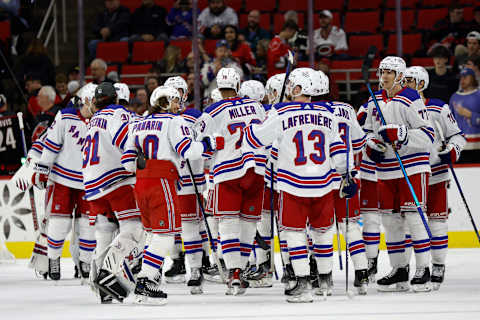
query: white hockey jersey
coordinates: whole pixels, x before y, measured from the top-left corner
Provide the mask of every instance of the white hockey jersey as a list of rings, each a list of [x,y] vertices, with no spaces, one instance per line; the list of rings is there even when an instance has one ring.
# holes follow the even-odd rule
[[[243,137],[243,129],[248,125],[252,123],[261,123],[265,118],[265,111],[262,105],[254,100],[246,98],[233,98],[220,101],[209,106],[201,116],[196,130],[199,135],[200,139],[207,135],[218,134],[225,138],[225,148],[215,153],[212,159],[212,166],[215,184],[239,178],[243,176],[249,168],[255,167],[255,154],[253,149],[249,146],[242,145]]]
[[[83,153],[83,176],[85,188],[85,198],[88,200],[98,199],[124,185],[134,185],[136,181],[135,176],[130,172],[126,171],[121,162],[122,152],[128,137],[128,125],[131,119],[131,113],[122,106],[118,105],[110,105],[94,114],[87,127],[87,133]]]
[[[438,151],[442,146],[443,143],[450,143],[455,144],[457,150],[463,150],[466,144],[466,140],[463,136],[453,115],[450,110],[449,106],[439,99],[427,99],[425,103],[429,116],[429,118],[435,130],[435,141],[432,146],[430,155],[431,175],[429,181],[429,185],[437,184],[438,183],[449,180],[448,164],[441,164],[440,159],[438,156]],[[440,141],[442,135],[444,137],[445,141]],[[442,134],[437,131],[441,130]]]
[[[276,139],[278,143],[277,178],[277,185],[278,189],[300,197],[320,197],[330,192],[334,186],[341,178],[339,173],[344,173],[346,169],[346,148],[338,132],[338,121],[333,109],[326,103],[308,103],[292,102],[277,104],[262,124],[252,124],[245,129],[245,140],[251,146],[257,148],[272,144]],[[350,163],[353,163],[353,156],[350,156]]]
[[[366,180],[370,181],[377,182],[376,167],[376,163],[369,158],[367,154],[365,149],[363,149],[361,154],[360,167],[360,180]],[[365,105],[360,106],[357,115],[357,119],[366,119],[368,113],[367,109],[368,103],[363,104]]]
[[[66,108],[58,112],[54,121],[48,129],[45,135],[42,136],[41,151],[42,153],[39,162],[47,166],[51,169],[49,179],[60,184],[76,189],[84,190],[82,168],[82,150],[87,130],[87,119],[82,117],[79,110],[74,108]],[[35,144],[31,147],[36,151],[39,146],[39,144]]]
[[[408,142],[397,145],[397,150],[401,158],[408,175],[411,175],[424,172],[430,172],[429,158],[430,154],[430,150],[434,140],[434,130],[428,118],[428,113],[423,101],[420,97],[417,91],[409,88],[404,88],[392,98],[388,98],[385,90],[381,90],[375,93],[376,99],[380,107],[387,124],[392,124],[405,125],[408,130]],[[378,179],[387,180],[391,179],[402,178],[403,174],[401,168],[390,144],[386,143],[387,147],[384,160],[377,164],[377,175]],[[368,112],[364,128],[368,134],[368,138],[376,138],[382,141],[382,137],[378,133],[378,129],[382,124],[381,119],[375,107],[373,100],[370,98],[368,102],[367,112]]]

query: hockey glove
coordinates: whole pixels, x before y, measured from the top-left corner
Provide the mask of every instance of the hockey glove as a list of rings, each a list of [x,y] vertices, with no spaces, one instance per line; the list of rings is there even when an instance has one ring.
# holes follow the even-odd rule
[[[458,159],[460,155],[460,153],[455,144],[450,143],[446,145],[444,149],[439,152],[438,155],[440,159],[442,164],[444,164],[455,163]]]
[[[402,144],[406,142],[408,139],[408,130],[406,126],[404,125],[390,124],[386,124],[388,125],[384,125],[379,128],[378,132],[381,136],[385,142],[391,143],[395,143],[398,142]]]
[[[215,136],[207,136],[202,139],[202,143],[204,146],[204,152],[211,152],[224,149],[224,145],[225,143],[224,138],[225,137],[213,135]]]
[[[36,186],[38,188],[42,190],[45,189],[48,181],[48,177],[50,172],[50,168],[47,166],[40,163],[35,163],[33,170],[34,172],[32,176],[32,184]]]
[[[384,152],[385,154],[386,148],[386,147],[384,143],[377,139],[372,138],[374,139],[371,139],[367,140],[366,147],[366,151],[367,155],[370,159],[376,163],[380,163],[385,157]]]
[[[361,126],[363,127],[366,121],[367,117],[367,112],[361,112],[357,114],[357,120],[360,125]]]
[[[355,196],[358,190],[358,186],[354,179],[353,179],[351,175],[347,174],[343,174],[345,175],[342,175],[342,179],[340,187],[339,194],[340,198],[345,198],[349,199]]]

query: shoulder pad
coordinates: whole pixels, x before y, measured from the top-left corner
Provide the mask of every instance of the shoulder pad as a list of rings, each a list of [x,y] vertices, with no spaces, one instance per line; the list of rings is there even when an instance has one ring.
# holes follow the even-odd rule
[[[62,116],[64,114],[70,114],[77,115],[77,109],[73,107],[68,107],[61,110],[61,112]]]
[[[192,108],[189,108],[184,111],[182,115],[187,115],[195,118],[199,118],[201,116],[202,112],[200,110]]]
[[[399,93],[399,95],[408,99],[412,102],[418,99],[420,99],[420,95],[419,94],[416,90],[406,87]]]
[[[428,99],[427,107],[428,106],[436,106],[443,107],[446,103],[443,101],[439,99],[434,98],[432,99]]]

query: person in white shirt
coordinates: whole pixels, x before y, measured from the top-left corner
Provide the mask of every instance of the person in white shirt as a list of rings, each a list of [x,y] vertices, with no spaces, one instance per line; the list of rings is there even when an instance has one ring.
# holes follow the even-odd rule
[[[347,39],[344,30],[336,26],[332,25],[333,15],[329,10],[322,10],[319,15],[320,28],[314,31],[313,40],[314,45],[313,48],[318,56],[324,57],[328,57],[345,54],[348,49]]]

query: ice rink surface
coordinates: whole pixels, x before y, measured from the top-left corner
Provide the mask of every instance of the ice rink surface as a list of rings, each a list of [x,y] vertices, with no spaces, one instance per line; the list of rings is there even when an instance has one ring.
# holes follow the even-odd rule
[[[64,319],[198,319],[206,320],[221,319],[233,320],[240,319],[323,319],[388,320],[399,319],[406,320],[429,319],[441,320],[448,319],[480,319],[480,249],[450,249],[448,255],[446,279],[439,291],[428,293],[379,293],[373,284],[369,287],[367,296],[357,296],[351,300],[345,296],[345,274],[334,265],[334,295],[325,301],[317,295],[313,304],[289,304],[285,300],[281,283],[275,282],[274,287],[265,289],[249,289],[244,296],[225,296],[225,285],[206,283],[203,295],[191,296],[186,286],[182,284],[166,284],[166,290],[169,296],[168,304],[164,306],[136,306],[130,296],[123,304],[101,305],[88,286],[80,286],[80,281],[73,278],[73,264],[71,259],[62,259],[62,280],[55,282],[36,278],[32,270],[27,268],[27,260],[17,260],[15,264],[0,264],[0,319],[5,320],[16,319],[47,320]],[[379,261],[379,277],[390,272],[386,251],[381,251]],[[349,276],[353,287],[353,270]],[[339,262],[335,253],[335,263]]]

